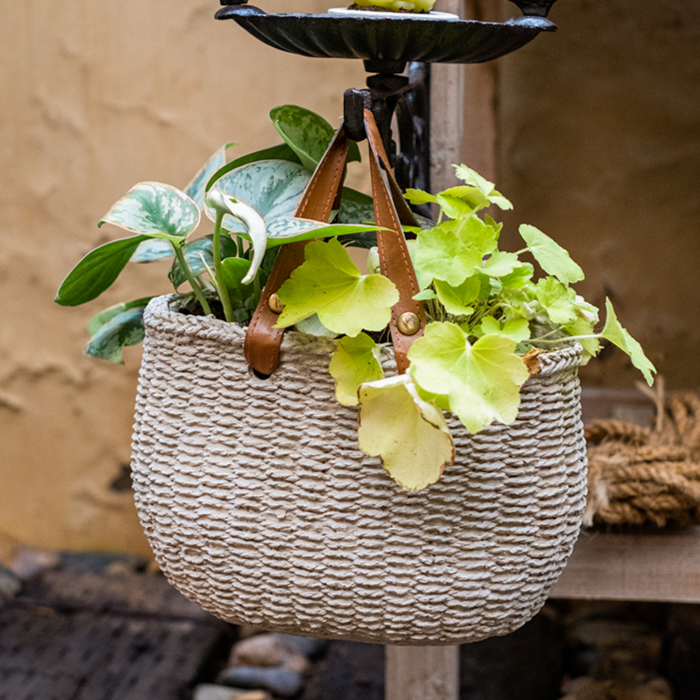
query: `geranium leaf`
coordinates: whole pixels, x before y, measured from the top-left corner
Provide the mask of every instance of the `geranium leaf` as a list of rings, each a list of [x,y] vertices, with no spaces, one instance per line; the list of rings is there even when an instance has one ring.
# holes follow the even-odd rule
[[[513,268],[512,272],[508,274],[500,276],[500,281],[504,289],[520,289],[529,283],[534,274],[534,268],[532,264],[520,262],[517,266]]]
[[[142,320],[145,305],[122,311],[114,316],[106,323],[100,326],[84,348],[84,354],[90,356],[108,360],[117,364],[124,364],[122,354],[123,347],[135,345],[141,342],[145,336]]]
[[[448,206],[454,206],[454,200],[459,200],[467,206],[458,209],[453,209],[454,213],[461,212],[461,214],[451,218],[459,218],[466,216],[489,205],[489,200],[484,194],[474,187],[468,186],[458,186],[445,190],[438,195],[438,202],[442,204],[441,196],[448,198]]]
[[[165,233],[176,237],[183,238],[198,226],[200,219],[200,210],[195,201],[183,192],[172,186],[156,182],[143,182],[134,186],[125,196],[118,200],[98,224],[110,223],[132,232],[143,234]]]
[[[453,286],[460,285],[466,278],[475,274],[475,268],[481,265],[481,255],[477,249],[464,241],[455,233],[439,226],[419,233],[411,253],[417,273],[422,282],[429,278],[433,279],[442,280]]]
[[[551,321],[558,326],[572,322],[576,318],[575,296],[575,291],[563,284],[553,277],[548,277],[539,280],[535,289],[536,297],[538,301],[546,311]]]
[[[445,282],[438,280],[434,282],[438,299],[443,305],[448,313],[458,315],[470,315],[475,310],[471,305],[477,300],[481,287],[481,282],[478,276],[475,275],[466,279],[462,284],[456,286],[452,286]]]
[[[438,298],[438,295],[431,289],[426,289],[416,294],[412,297],[414,300],[423,301]]]
[[[479,325],[473,330],[473,334],[479,337],[492,333],[499,333],[514,341],[515,343],[519,343],[530,338],[530,330],[528,321],[522,318],[518,319],[500,320],[493,317],[485,317]]]
[[[210,178],[226,164],[226,153],[228,148],[235,145],[234,143],[228,143],[220,147],[206,162],[199,170],[190,181],[185,188],[186,194],[194,200],[202,210],[204,207],[204,198],[205,188]]]
[[[422,190],[408,188],[404,194],[405,198],[412,204],[419,205],[430,203],[437,203],[437,197]]]
[[[363,332],[354,337],[345,337],[338,340],[337,349],[331,360],[329,370],[336,383],[336,398],[343,406],[354,406],[358,404],[358,389],[361,384],[382,379],[384,374],[375,353],[377,346],[373,339]]]
[[[139,235],[131,237],[112,241],[92,250],[78,262],[65,279],[58,290],[55,300],[58,304],[66,306],[76,306],[93,300],[111,286],[126,265],[141,242],[148,239],[148,235]]]
[[[467,184],[477,188],[487,199],[489,203],[494,204],[503,210],[509,210],[513,208],[512,203],[499,192],[494,189],[494,184],[484,178],[475,171],[464,165],[455,166],[456,172],[456,176]]]
[[[455,455],[454,442],[441,412],[436,406],[421,399],[409,375],[405,374],[374,382],[363,384],[359,390],[360,403],[359,434],[360,449],[368,455],[380,457],[384,467],[393,479],[406,491],[418,491],[436,482],[442,474],[445,466],[454,462]]]
[[[530,374],[520,358],[514,353],[516,342],[498,333],[486,335],[472,345],[464,331],[454,323],[432,323],[427,325],[424,336],[414,341],[408,356],[411,363],[410,371],[417,384],[428,392],[446,396],[453,412],[458,416],[469,432],[475,433],[496,420],[509,425],[516,419],[520,400],[519,389]]]
[[[391,307],[398,302],[399,296],[395,286],[391,281],[379,274],[362,275],[343,247],[337,240],[332,239],[326,242],[314,240],[305,247],[305,262],[295,270],[277,293],[284,307],[276,327],[288,327],[315,313],[326,327],[339,334],[355,336],[363,330],[376,331],[382,330],[389,322],[391,315]]]
[[[484,261],[483,266],[479,266],[479,271],[491,277],[498,278],[505,276],[510,275],[516,267],[520,265],[517,254],[508,252],[496,251]]]
[[[569,253],[552,239],[534,226],[524,224],[519,227],[519,232],[527,244],[530,251],[545,272],[556,277],[565,284],[572,284],[584,280],[584,274],[581,268],[570,258]]]
[[[594,324],[585,318],[579,316],[571,323],[564,326],[562,330],[569,335],[574,336],[579,336],[592,335],[594,331]],[[582,346],[584,351],[583,364],[587,362],[590,357],[597,355],[600,347],[600,341],[596,336],[589,338],[578,338],[577,341]]]
[[[100,328],[109,322],[120,313],[136,308],[144,309],[153,297],[144,297],[129,302],[125,302],[114,305],[96,314],[88,321],[87,330],[89,336],[94,336]]]
[[[461,222],[456,232],[458,236],[461,240],[477,249],[482,256],[492,253],[497,248],[500,230],[492,225],[486,223],[477,217],[473,216]]]
[[[633,365],[642,372],[647,382],[650,386],[653,384],[653,374],[657,370],[646,356],[641,346],[629,333],[626,329],[622,327],[617,317],[611,302],[606,297],[606,321],[601,336],[614,344],[630,356]]]

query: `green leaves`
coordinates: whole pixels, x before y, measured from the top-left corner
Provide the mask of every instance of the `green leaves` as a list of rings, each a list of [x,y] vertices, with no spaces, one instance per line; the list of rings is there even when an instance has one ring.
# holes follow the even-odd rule
[[[294,151],[303,166],[309,171],[313,172],[323,156],[334,135],[335,131],[331,125],[321,116],[307,109],[293,105],[283,105],[270,111],[270,119],[280,135],[288,146]],[[352,142],[349,151],[348,161],[360,161],[359,150],[356,143]]]
[[[553,277],[549,277],[539,280],[535,288],[535,294],[537,299],[546,311],[553,324],[560,325],[572,322],[576,318],[575,297],[575,291],[563,284]]]
[[[84,348],[84,354],[90,356],[108,360],[117,364],[124,364],[122,354],[123,347],[139,344],[143,339],[144,333],[142,318],[144,309],[152,297],[148,297],[117,305],[105,310],[92,318],[88,325],[88,330],[91,336],[90,340]]]
[[[606,321],[601,336],[614,344],[630,356],[633,365],[642,372],[647,382],[650,386],[654,383],[652,373],[656,373],[656,369],[649,359],[645,355],[640,345],[619,322],[611,302],[606,297]]]
[[[463,241],[457,234],[442,227],[438,227],[419,233],[414,251],[412,251],[413,261],[420,277],[427,276],[433,279],[442,280],[453,286],[459,285],[468,277],[474,274],[477,267],[481,265],[481,255],[475,247]]]
[[[305,318],[317,313],[322,324],[335,333],[355,336],[363,330],[376,331],[382,330],[389,322],[391,315],[391,307],[398,302],[399,297],[395,285],[380,274],[362,275],[343,247],[337,240],[332,239],[328,242],[316,241],[307,244],[305,251],[306,262],[296,269],[278,291],[279,299],[285,307],[276,326],[281,328],[290,326]]]
[[[540,230],[533,226],[522,224],[518,230],[527,244],[530,251],[545,272],[555,276],[564,284],[571,284],[584,280],[584,274],[580,267],[571,259],[568,252]]]
[[[55,299],[58,304],[66,306],[76,306],[92,300],[109,288],[129,261],[141,242],[149,238],[145,234],[117,240],[105,244],[89,252],[71,271],[60,286]]]
[[[374,340],[364,333],[360,333],[355,337],[345,337],[338,340],[337,349],[330,363],[329,370],[336,382],[336,398],[343,406],[354,406],[358,404],[358,389],[361,384],[382,379],[384,374],[377,357],[378,348]]]
[[[443,472],[445,465],[454,463],[455,453],[453,440],[442,414],[436,406],[420,398],[409,375],[405,374],[374,382],[363,384],[359,390],[360,407],[359,428],[359,442],[361,450],[371,456],[379,456],[385,469],[402,488],[409,491],[418,491],[437,481]]]
[[[516,341],[499,334],[485,335],[472,345],[464,331],[454,323],[430,323],[425,330],[425,335],[414,342],[408,356],[411,363],[410,371],[417,384],[426,391],[446,398],[452,412],[458,416],[469,432],[476,433],[495,420],[509,425],[515,420],[520,402],[519,388],[529,376],[528,371],[519,356],[514,353]]]
[[[175,237],[183,238],[198,226],[200,219],[200,210],[195,201],[183,192],[174,187],[156,182],[144,182],[136,185],[112,207],[98,225],[110,223],[132,232],[143,234],[168,234]]]
[[[503,210],[509,210],[513,208],[512,203],[495,190],[494,184],[485,179],[475,171],[464,165],[455,166],[455,172],[456,176],[468,185],[473,187],[481,194],[486,197],[489,203],[497,206]]]

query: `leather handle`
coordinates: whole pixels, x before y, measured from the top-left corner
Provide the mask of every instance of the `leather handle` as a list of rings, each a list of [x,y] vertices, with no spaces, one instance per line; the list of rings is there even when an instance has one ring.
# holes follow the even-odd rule
[[[392,308],[390,327],[399,374],[404,373],[409,365],[407,354],[413,341],[422,335],[426,320],[422,304],[412,298],[419,290],[401,225],[416,225],[416,221],[392,175],[373,114],[368,110],[364,110],[365,129],[370,147],[370,166],[376,222],[387,231],[378,230],[377,235],[381,272],[395,283],[399,293],[399,301]],[[277,291],[296,268],[304,262],[305,241],[283,245],[281,249],[246,334],[244,352],[248,364],[259,373],[270,376],[279,364],[279,350],[284,329],[273,328],[278,317],[269,307],[270,296]],[[327,221],[335,201],[341,194],[348,148],[348,140],[341,125],[303,194],[294,216]],[[399,330],[399,318],[406,313],[415,314],[420,324],[420,330],[411,336]]]
[[[409,363],[407,354],[414,340],[422,336],[426,323],[426,318],[422,303],[412,298],[419,292],[419,288],[391,190],[391,181],[398,188],[388,166],[388,160],[373,115],[369,110],[365,110],[365,127],[369,143],[371,179],[376,220],[377,224],[388,230],[377,230],[378,249],[381,272],[395,284],[399,293],[399,301],[392,308],[392,315],[390,326],[398,372],[403,373],[408,369]],[[405,314],[414,314],[420,324],[419,330],[411,335],[402,332],[399,327],[399,318]],[[384,173],[381,168],[382,160],[386,169]],[[412,213],[409,218],[415,223]]]
[[[275,371],[279,363],[279,351],[284,329],[274,328],[279,315],[270,309],[269,302],[271,295],[277,292],[293,271],[304,262],[304,249],[307,241],[299,241],[283,245],[264,288],[259,302],[249,325],[244,342],[244,355],[250,367],[263,375],[270,375]],[[327,222],[338,194],[342,191],[348,148],[348,142],[341,125],[336,133],[314,174],[303,193],[294,216]]]

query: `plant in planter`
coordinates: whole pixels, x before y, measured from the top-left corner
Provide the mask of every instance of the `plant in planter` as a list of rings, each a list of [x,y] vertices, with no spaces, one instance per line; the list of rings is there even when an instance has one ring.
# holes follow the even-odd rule
[[[265,159],[267,151],[223,166],[216,155],[190,186],[191,197],[165,185],[138,185],[104,218],[137,234],[89,253],[63,282],[57,301],[71,305],[92,299],[109,286],[139,246],[167,241],[176,255],[170,275],[177,287],[187,278],[195,292],[153,299],[143,313],[143,299],[104,313],[91,322],[92,346],[111,359],[146,331],[134,440],[134,483],[141,520],[163,570],[179,589],[222,618],[290,632],[391,643],[460,643],[512,631],[537,612],[566,561],[578,533],[585,496],[585,459],[576,371],[582,357],[596,354],[601,337],[619,346],[650,381],[654,368],[618,321],[609,301],[603,330],[594,332],[598,311],[570,288],[584,275],[561,247],[532,225],[519,228],[526,247],[514,253],[498,250],[501,226],[484,212],[491,206],[512,207],[493,185],[463,165],[455,171],[462,184],[435,195],[413,190],[405,194],[412,203],[433,203],[441,210],[437,222],[418,225],[392,181],[372,114],[364,111],[374,198],[342,190],[343,165],[353,150],[341,127],[328,142],[318,138],[315,175],[304,169],[301,120],[295,117],[280,133],[300,163]],[[366,275],[352,261],[342,243],[369,246],[373,241]],[[188,240],[202,209],[216,224],[211,238]],[[526,255],[531,255],[546,275],[537,281]]]

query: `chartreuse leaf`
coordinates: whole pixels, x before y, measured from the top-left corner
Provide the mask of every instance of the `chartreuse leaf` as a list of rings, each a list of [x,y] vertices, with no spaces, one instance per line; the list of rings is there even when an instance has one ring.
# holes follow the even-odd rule
[[[305,318],[317,313],[322,324],[335,333],[355,336],[363,330],[374,331],[382,330],[389,322],[391,315],[391,307],[398,302],[399,296],[395,286],[391,281],[379,274],[362,275],[341,244],[335,238],[326,242],[314,240],[305,247],[305,262],[295,270],[277,292],[284,309],[275,327],[283,328],[290,326]]]
[[[641,346],[629,333],[626,329],[622,327],[617,317],[611,302],[606,297],[606,321],[601,336],[614,344],[629,355],[633,365],[642,372],[647,382],[650,386],[654,383],[652,373],[656,373],[656,368],[646,356]]]
[[[354,406],[358,404],[358,389],[361,384],[382,379],[385,376],[376,356],[377,346],[373,339],[363,332],[354,337],[345,337],[338,340],[337,349],[331,360],[329,370],[336,383],[336,398],[343,406]]]
[[[505,320],[506,319],[496,319],[491,316],[486,316],[478,326],[473,329],[472,334],[478,337],[481,337],[490,333],[500,333],[505,336],[518,343],[530,338],[530,330],[528,321],[522,318]]]
[[[446,190],[437,195],[438,201],[445,211],[445,213],[453,218],[459,218],[470,215],[471,213],[489,206],[489,199],[484,194],[474,187],[466,186],[458,186]],[[455,205],[455,201],[459,201],[461,205]],[[448,210],[442,205],[447,203]],[[452,214],[448,209],[452,208]]]
[[[320,321],[317,314],[313,314],[313,315],[298,322],[294,327],[295,330],[312,335],[323,337],[337,338],[338,334],[325,327]]]
[[[94,336],[100,328],[108,323],[119,314],[125,311],[136,308],[144,309],[153,297],[144,297],[133,301],[120,303],[105,309],[92,317],[87,324],[87,331],[90,336]]]
[[[304,167],[308,170],[313,172],[327,149],[334,135],[335,131],[331,125],[321,116],[307,109],[293,105],[282,105],[271,110],[269,114],[271,120],[280,135],[287,144],[295,153]],[[361,160],[359,150],[356,143],[351,142],[348,155],[348,162]]]
[[[425,191],[411,188],[408,188],[404,194],[405,198],[412,204],[419,205],[430,203],[437,203],[437,197]]]
[[[481,281],[479,277],[475,275],[466,279],[461,285],[453,286],[439,280],[434,281],[435,290],[438,298],[448,313],[458,315],[470,315],[474,310],[473,304],[478,298],[479,293],[481,289]]]
[[[565,324],[572,322],[576,318],[575,296],[575,291],[563,284],[553,277],[548,277],[539,280],[535,289],[536,297],[539,302],[546,311],[550,319],[553,323],[558,325]]]
[[[529,250],[545,272],[556,277],[565,284],[572,284],[584,280],[584,274],[581,268],[570,258],[569,253],[552,239],[534,226],[524,224],[519,227],[520,234],[527,244]]]
[[[494,204],[503,210],[509,210],[513,208],[512,203],[508,200],[500,193],[495,190],[494,183],[490,182],[473,170],[464,165],[455,166],[456,172],[456,176],[468,185],[475,187],[480,193],[487,197],[489,203]]]
[[[360,449],[368,455],[380,457],[384,467],[393,479],[406,491],[418,491],[438,481],[446,465],[454,463],[455,453],[453,440],[441,411],[433,404],[421,399],[409,375],[405,374],[365,384],[359,387],[360,410],[358,434]]]
[[[534,267],[529,263],[520,263],[508,274],[500,276],[500,281],[504,289],[519,289],[527,285],[534,275]]]
[[[58,304],[66,306],[76,306],[92,300],[96,298],[112,285],[128,262],[140,243],[150,237],[146,235],[138,235],[127,238],[112,241],[92,250],[78,262],[65,279],[58,290],[55,300]]]
[[[423,281],[429,278],[446,281],[451,286],[458,286],[468,277],[475,274],[475,268],[481,265],[481,256],[478,250],[473,246],[461,239],[459,235],[439,226],[432,229],[419,233],[411,253],[418,277]]]
[[[109,321],[99,328],[84,348],[84,354],[90,356],[108,360],[117,364],[124,364],[122,353],[123,347],[135,345],[141,342],[144,336],[144,330],[142,320],[145,305],[119,312]]]
[[[456,233],[461,240],[477,249],[482,256],[493,253],[497,247],[500,229],[493,225],[485,222],[477,217],[470,217],[465,220],[460,221]]]
[[[428,323],[423,337],[415,340],[408,354],[411,365],[411,374],[418,385],[426,391],[446,397],[453,412],[458,416],[469,432],[475,433],[496,420],[509,425],[516,419],[520,400],[519,388],[527,380],[529,373],[519,356],[514,353],[517,342],[498,333],[483,336],[472,345],[464,331],[454,323]]]
[[[167,234],[179,238],[184,238],[200,224],[200,210],[195,201],[183,192],[172,186],[156,182],[143,182],[134,186],[125,196],[118,200],[98,224],[110,223],[132,232],[143,234]]]
[[[567,334],[573,336],[588,336],[593,334],[594,330],[594,324],[584,317],[579,316],[573,322],[563,326],[562,330]],[[598,337],[585,337],[581,338],[577,338],[583,349],[583,354],[582,363],[586,364],[590,357],[594,356],[598,353],[600,345],[600,341]]]
[[[482,267],[480,267],[480,271],[489,276],[495,278],[509,275],[519,266],[519,262],[517,254],[507,252],[497,251],[485,260]]]

